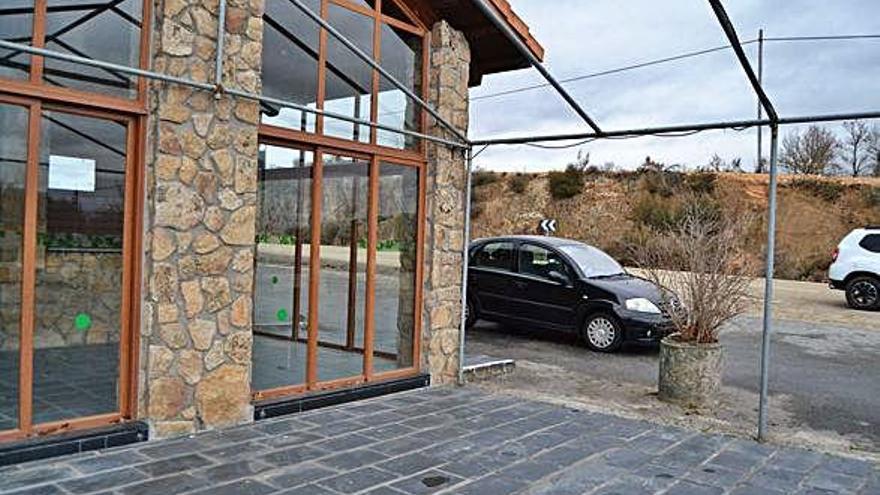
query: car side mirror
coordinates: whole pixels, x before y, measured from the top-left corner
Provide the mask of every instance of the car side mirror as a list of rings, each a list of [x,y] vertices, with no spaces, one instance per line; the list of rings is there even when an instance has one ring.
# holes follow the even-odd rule
[[[570,279],[564,274],[558,271],[553,270],[548,273],[548,278],[552,281],[556,282],[562,285],[566,286],[570,284]]]

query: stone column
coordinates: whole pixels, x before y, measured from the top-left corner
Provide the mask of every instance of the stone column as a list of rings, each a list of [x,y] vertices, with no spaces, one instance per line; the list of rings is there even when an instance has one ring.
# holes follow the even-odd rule
[[[150,92],[150,114],[146,166],[145,251],[145,281],[141,345],[140,418],[150,421],[152,437],[161,438],[251,421],[250,386],[253,269],[259,108],[255,102],[221,96],[176,85],[152,82]],[[153,58],[155,71],[212,83],[217,39],[218,1],[157,0],[153,32]],[[226,27],[224,87],[260,93],[263,0],[228,0]]]
[[[427,220],[425,246],[424,322],[422,352],[425,368],[431,373],[433,384],[453,383],[457,376],[458,361],[463,233],[464,218],[466,157],[464,151],[446,146],[428,143]],[[444,20],[433,26],[430,59],[430,102],[445,119],[466,133],[468,125],[468,89],[470,58],[470,48],[464,35],[454,29]],[[450,134],[435,123],[429,133],[446,137]]]

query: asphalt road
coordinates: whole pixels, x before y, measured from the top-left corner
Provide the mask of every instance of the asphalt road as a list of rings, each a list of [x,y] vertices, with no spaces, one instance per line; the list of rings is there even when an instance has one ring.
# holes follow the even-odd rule
[[[829,436],[844,440],[849,447],[880,454],[880,330],[838,326],[782,320],[775,322],[776,332],[772,340],[772,362],[770,380],[772,426],[783,425],[790,434]],[[645,393],[627,395],[626,388],[656,389],[658,368],[656,347],[626,347],[621,353],[610,355],[594,353],[581,346],[571,336],[509,328],[482,322],[468,336],[467,353],[514,359],[519,363],[517,373],[500,387],[530,388],[565,397],[589,396],[601,400],[631,401],[633,410],[641,408]],[[721,337],[726,353],[724,384],[732,398],[722,415],[725,419],[742,423],[745,429],[752,428],[756,415],[760,360],[761,320],[752,316],[744,316],[727,327]]]

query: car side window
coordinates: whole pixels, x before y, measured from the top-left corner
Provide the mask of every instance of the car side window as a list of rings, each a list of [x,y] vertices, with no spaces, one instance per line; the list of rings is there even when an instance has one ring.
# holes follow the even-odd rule
[[[860,246],[865,249],[874,253],[880,253],[880,234],[872,234],[864,237],[860,243]]]
[[[539,277],[544,279],[551,280],[550,273],[557,272],[566,276],[570,276],[565,262],[557,253],[545,248],[531,244],[521,244],[519,252],[519,273]]]
[[[486,268],[510,271],[513,271],[514,252],[515,248],[513,242],[495,242],[486,245],[479,249],[472,261],[473,266],[481,268]]]

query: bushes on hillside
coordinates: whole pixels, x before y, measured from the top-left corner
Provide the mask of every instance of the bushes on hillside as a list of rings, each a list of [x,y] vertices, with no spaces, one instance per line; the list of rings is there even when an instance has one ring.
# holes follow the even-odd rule
[[[829,202],[836,202],[844,193],[848,187],[847,185],[828,180],[822,180],[814,178],[804,177],[800,177],[792,180],[788,184],[790,188],[801,191]]]
[[[553,199],[560,200],[570,199],[582,193],[584,186],[584,173],[573,165],[569,165],[565,171],[560,172],[558,171],[550,172],[548,178],[548,185],[550,194]]]
[[[472,184],[474,188],[477,188],[492,184],[498,181],[498,175],[492,171],[478,170],[473,172],[472,179]]]
[[[665,232],[676,229],[687,215],[699,215],[701,220],[707,223],[718,222],[723,216],[723,209],[716,199],[708,195],[692,194],[685,194],[677,200],[673,200],[652,194],[642,194],[632,208],[632,220],[637,224],[657,232]]]
[[[531,176],[527,174],[515,174],[509,178],[508,183],[510,189],[514,194],[520,195],[525,193],[529,184],[531,180]]]

